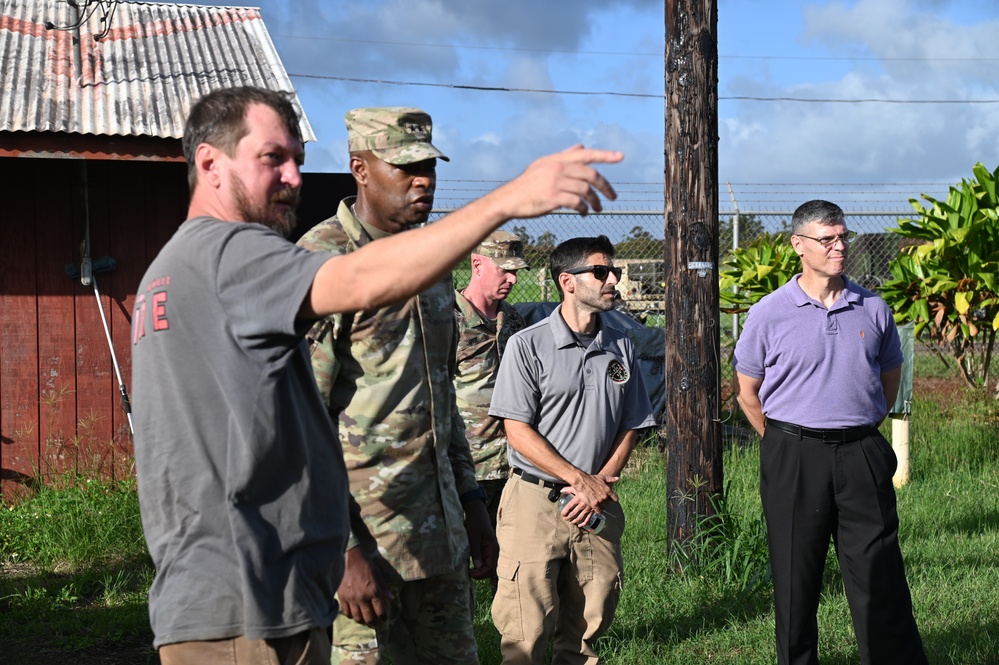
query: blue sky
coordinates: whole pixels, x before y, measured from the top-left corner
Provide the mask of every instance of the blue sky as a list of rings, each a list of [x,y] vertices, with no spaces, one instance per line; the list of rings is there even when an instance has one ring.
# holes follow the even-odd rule
[[[357,106],[407,105],[423,108],[435,118],[435,144],[453,159],[439,166],[438,205],[458,204],[517,174],[535,157],[577,143],[625,151],[626,161],[604,170],[620,189],[622,208],[662,208],[664,0],[503,0],[368,0],[361,2],[306,0],[263,0],[257,3],[319,140],[307,147],[307,171],[346,171],[347,155],[343,112]],[[855,199],[857,208],[899,209],[920,192],[941,195],[979,160],[993,170],[999,162],[999,104],[970,103],[979,100],[998,100],[999,4],[990,0],[876,0],[796,2],[780,0],[719,0],[719,181],[731,182],[743,209],[795,207],[790,201],[811,198]],[[725,99],[734,97],[817,99],[893,99],[907,103],[822,103]],[[453,85],[616,94],[556,94],[458,89]],[[727,189],[720,194],[723,209],[728,202]]]

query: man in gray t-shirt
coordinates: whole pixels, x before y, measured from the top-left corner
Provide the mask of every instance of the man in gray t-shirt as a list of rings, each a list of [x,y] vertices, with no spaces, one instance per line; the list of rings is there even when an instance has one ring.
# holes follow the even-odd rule
[[[630,455],[640,428],[654,426],[652,408],[628,335],[608,326],[600,314],[613,308],[620,269],[613,267],[613,247],[605,235],[594,238],[574,238],[559,245],[551,255],[550,270],[563,301],[549,318],[514,335],[507,344],[493,394],[489,415],[504,419],[513,476],[503,489],[496,531],[500,549],[497,571],[498,583],[491,614],[500,634],[504,662],[543,663],[549,642],[555,635],[554,662],[596,662],[593,644],[611,624],[623,583],[622,537],[625,517],[613,488]],[[570,499],[562,509],[559,502],[564,493]],[[601,520],[607,520],[602,530],[593,527]]]
[[[286,94],[256,88],[218,89],[199,100],[190,111],[183,141],[191,190],[188,219],[153,261],[138,288],[132,324],[135,450],[142,523],[157,575],[149,595],[151,622],[163,665],[225,662],[262,663],[281,655],[282,661],[327,664],[330,658],[328,629],[336,613],[334,594],[342,573],[348,514],[347,478],[337,436],[313,381],[303,337],[314,320],[336,313],[386,305],[416,294],[438,280],[489,233],[511,218],[542,215],[561,205],[600,210],[596,189],[611,197],[614,191],[587,162],[619,161],[620,153],[577,149],[542,158],[516,180],[429,227],[373,243],[347,256],[319,255],[296,247],[283,238],[294,226],[304,148],[297,115]]]

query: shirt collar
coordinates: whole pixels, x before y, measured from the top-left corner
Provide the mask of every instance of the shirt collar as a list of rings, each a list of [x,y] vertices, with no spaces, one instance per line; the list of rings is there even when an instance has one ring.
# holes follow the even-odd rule
[[[549,318],[549,326],[557,348],[561,349],[572,346],[577,346],[576,339],[572,332],[561,315],[561,311],[562,303],[560,303],[551,314]],[[603,348],[604,332],[606,327],[600,314],[601,313],[597,313],[598,325],[597,333],[591,346],[593,348]]]
[[[788,291],[789,296],[795,306],[800,307],[814,303],[812,298],[806,294],[797,282],[802,273],[797,273],[790,279],[790,287]],[[844,275],[844,289],[838,301],[843,300],[849,304],[857,304],[861,302],[863,295],[858,286],[853,283]]]

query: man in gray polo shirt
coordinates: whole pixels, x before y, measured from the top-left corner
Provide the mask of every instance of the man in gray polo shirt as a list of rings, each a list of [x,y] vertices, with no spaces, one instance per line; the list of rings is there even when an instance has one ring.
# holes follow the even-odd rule
[[[506,485],[500,503],[497,530],[500,552],[497,570],[499,581],[492,607],[493,620],[502,636],[501,647],[504,663],[542,663],[554,635],[554,661],[596,659],[594,643],[610,626],[624,580],[620,544],[625,518],[613,488],[627,462],[640,429],[654,425],[653,412],[629,337],[607,325],[600,314],[613,308],[620,269],[613,267],[614,248],[605,236],[573,239],[560,244],[551,255],[550,270],[563,302],[549,318],[512,336],[503,357],[489,414],[504,419],[513,477]],[[558,502],[563,493],[573,496],[560,512]],[[598,532],[590,531],[603,518],[607,526]]]
[[[802,273],[752,307],[734,353],[738,400],[751,424],[761,436],[761,496],[767,525],[774,586],[777,651],[779,665],[817,665],[817,610],[830,536],[835,543],[862,661],[866,665],[922,664],[927,662],[913,615],[898,539],[898,518],[892,478],[897,462],[891,447],[877,429],[897,395],[903,358],[892,312],[881,298],[849,281],[843,274],[850,238],[842,209],[828,201],[814,200],[801,205],[793,214],[791,243],[802,262]]]

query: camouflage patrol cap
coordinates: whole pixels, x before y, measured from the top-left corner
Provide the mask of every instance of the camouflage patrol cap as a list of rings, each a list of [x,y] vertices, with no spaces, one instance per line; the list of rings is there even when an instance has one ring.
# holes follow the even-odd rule
[[[519,236],[505,231],[496,231],[488,236],[485,240],[476,247],[473,253],[491,258],[498,266],[506,270],[517,270],[529,267],[523,256],[523,244]]]
[[[431,144],[432,134],[432,121],[430,115],[419,109],[404,107],[372,107],[352,109],[345,114],[345,124],[348,131],[348,147],[350,152],[370,150],[385,162],[395,165],[403,165],[435,158],[450,161],[447,157]]]

